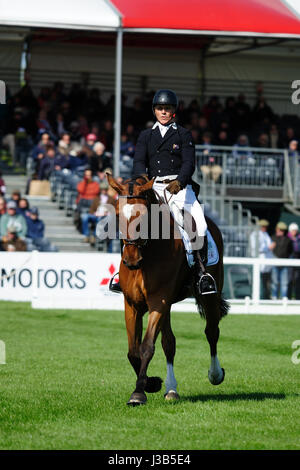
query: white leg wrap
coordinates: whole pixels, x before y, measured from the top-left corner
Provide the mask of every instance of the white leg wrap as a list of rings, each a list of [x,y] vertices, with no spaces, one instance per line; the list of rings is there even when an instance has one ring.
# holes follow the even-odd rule
[[[175,378],[173,367],[173,365],[169,363],[167,363],[167,375],[165,383],[166,389],[166,393],[170,392],[171,391],[177,392],[177,382]]]

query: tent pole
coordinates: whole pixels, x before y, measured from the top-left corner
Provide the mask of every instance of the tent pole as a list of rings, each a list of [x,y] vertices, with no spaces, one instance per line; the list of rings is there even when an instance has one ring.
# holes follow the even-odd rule
[[[120,174],[119,166],[120,156],[120,148],[121,126],[121,119],[122,97],[122,66],[123,44],[123,31],[120,27],[117,32],[116,55],[116,66],[115,89],[115,115],[114,138],[114,177],[118,177]]]

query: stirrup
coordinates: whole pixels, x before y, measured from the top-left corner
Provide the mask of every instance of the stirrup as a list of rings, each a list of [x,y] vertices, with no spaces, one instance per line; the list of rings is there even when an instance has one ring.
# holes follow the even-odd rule
[[[216,283],[213,277],[209,273],[205,272],[200,277],[196,284],[200,294],[203,295],[213,294],[217,293],[217,290]]]
[[[121,289],[119,281],[114,283],[114,278],[120,273],[116,273],[111,279],[109,285],[109,290],[112,292],[118,293],[122,293],[122,289]]]

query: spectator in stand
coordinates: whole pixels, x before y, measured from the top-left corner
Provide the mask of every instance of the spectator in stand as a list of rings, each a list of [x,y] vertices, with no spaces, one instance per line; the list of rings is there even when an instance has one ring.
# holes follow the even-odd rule
[[[244,163],[249,164],[247,163],[253,164],[255,163],[255,159],[254,159],[251,151],[247,149],[246,151],[246,148],[250,146],[249,139],[247,135],[243,134],[238,137],[238,141],[237,142],[233,147],[233,156],[238,163],[242,164]]]
[[[93,154],[90,158],[89,162],[90,164],[90,169],[92,170],[92,174],[99,177],[99,176],[109,164],[108,158],[105,153],[105,148],[104,144],[101,143],[103,142],[96,142],[93,147]]]
[[[99,140],[104,144],[106,149],[108,152],[112,152],[113,150],[114,132],[113,128],[113,124],[111,120],[107,119],[104,123],[104,127],[101,133],[100,132]]]
[[[295,175],[295,171],[297,163],[299,164],[300,163],[300,159],[299,144],[298,140],[291,140],[289,144],[289,153],[288,151],[289,159],[290,170],[292,177]]]
[[[132,158],[133,158],[135,149],[134,143],[130,141],[125,131],[121,135],[121,146],[120,151],[121,157],[128,156]]]
[[[68,166],[71,172],[74,173],[78,170],[81,170],[85,168],[88,164],[88,159],[81,145],[77,143],[71,151],[70,153]]]
[[[288,238],[286,234],[288,226],[283,222],[281,221],[276,224],[275,234],[272,237],[272,243],[269,248],[272,250],[274,257],[283,259],[290,258],[293,252],[293,244],[290,238]],[[276,299],[279,298],[279,295],[283,298],[288,296],[288,267],[284,266],[273,266],[271,273],[271,291],[272,299]]]
[[[100,195],[94,198],[92,202],[88,213],[81,214],[82,228],[82,232],[84,236],[84,243],[90,243],[93,247],[95,244],[95,231],[97,223],[104,217],[108,215],[109,211],[106,205],[109,204],[114,204],[114,200],[108,194],[107,189],[101,189]],[[90,224],[93,224],[93,234],[90,233]]]
[[[54,145],[50,138],[50,134],[46,132],[43,132],[41,136],[40,140],[37,145],[33,148],[32,155],[33,160],[35,161],[38,159],[38,155],[41,153],[45,155],[46,151],[46,150],[50,145]]]
[[[41,180],[48,180],[51,174],[54,169],[55,165],[56,152],[54,147],[50,146],[46,149],[46,154],[44,158],[42,158],[40,164],[38,172],[38,179]]]
[[[231,141],[226,130],[220,130],[217,136],[216,143],[216,145],[221,146],[231,146]]]
[[[201,164],[200,165],[201,171],[205,178],[210,178],[217,183],[222,173],[222,167],[216,162],[216,158],[211,151],[212,144],[211,146],[212,137],[211,133],[205,132],[203,136],[202,143],[205,146],[201,160]]]
[[[280,137],[277,125],[274,123],[272,123],[270,127],[269,134],[270,147],[276,149],[278,149],[280,144]]]
[[[6,213],[6,202],[5,198],[0,196],[0,219],[2,215]]]
[[[293,296],[296,300],[300,300],[300,267],[290,267],[289,270],[289,286],[288,291],[290,300]],[[288,238],[292,241],[293,247],[293,251],[291,257],[295,259],[300,259],[300,239],[299,226],[295,223],[291,223],[288,228]]]
[[[18,203],[18,207],[16,213],[22,215],[26,219],[29,215],[30,208],[29,203],[27,198],[21,197]]]
[[[27,250],[30,251],[36,250],[44,252],[54,252],[58,251],[56,247],[52,245],[48,239],[44,237],[45,225],[43,221],[39,217],[39,211],[37,207],[32,207],[29,212],[27,219],[26,217],[27,227],[27,232],[26,236]]]
[[[267,258],[273,258],[273,254],[270,248],[272,242],[271,238],[268,233],[269,222],[265,219],[261,219],[258,223],[260,229],[259,231],[255,230],[250,235],[250,251],[252,257]],[[261,265],[260,270],[261,275],[261,279],[262,299],[271,299],[271,274],[272,266],[268,265]]]
[[[267,103],[265,99],[261,94],[258,98],[256,103],[253,108],[253,121],[259,123],[263,122],[266,118],[270,121],[272,122],[273,121],[275,116],[273,111],[269,105]]]
[[[2,177],[2,173],[0,170],[0,196],[4,196],[6,192],[6,187],[4,179]]]
[[[12,252],[19,251],[24,252],[22,251],[27,251],[27,247],[26,242],[22,239],[18,237],[17,231],[16,227],[12,226],[7,229],[7,233],[6,234],[2,239],[1,245],[3,251],[7,251]]]
[[[95,197],[99,195],[100,189],[98,182],[92,180],[92,173],[91,169],[86,169],[84,172],[84,176],[83,181],[79,182],[77,186],[78,196],[76,201],[80,212],[80,207],[90,207],[92,201]]]
[[[16,201],[17,206],[18,206],[20,198],[21,198],[21,194],[19,190],[14,190],[11,194],[10,200],[14,201],[15,203]]]
[[[64,156],[67,157],[68,157],[70,153],[74,146],[74,144],[71,140],[71,136],[70,133],[66,132],[65,132],[63,133],[62,133],[61,137],[58,143],[58,147],[57,149],[59,154]]]
[[[26,235],[27,231],[27,227],[25,218],[21,215],[16,213],[18,205],[15,201],[12,200],[7,203],[7,212],[1,216],[0,223],[0,236],[2,240],[6,237],[9,228],[14,227],[16,231],[18,237],[24,239]]]

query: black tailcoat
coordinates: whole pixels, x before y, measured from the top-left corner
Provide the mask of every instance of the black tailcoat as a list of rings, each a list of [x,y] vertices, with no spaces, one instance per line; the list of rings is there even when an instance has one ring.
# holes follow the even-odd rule
[[[195,169],[195,148],[190,131],[178,125],[176,129],[170,127],[164,137],[162,137],[158,126],[154,129],[147,129],[141,132],[137,141],[134,158],[133,167],[133,175],[147,174],[149,178],[160,176],[174,175],[178,175],[178,179],[183,187],[191,183],[191,179]]]

